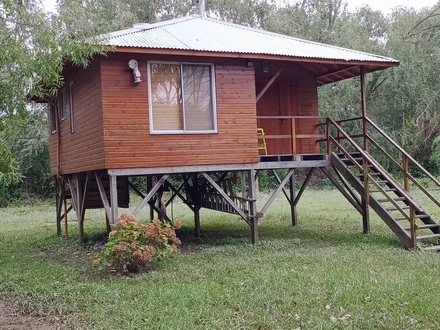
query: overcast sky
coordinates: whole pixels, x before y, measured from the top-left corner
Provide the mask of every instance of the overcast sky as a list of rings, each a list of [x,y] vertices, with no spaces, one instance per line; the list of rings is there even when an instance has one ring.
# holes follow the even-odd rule
[[[429,6],[430,7],[437,3],[437,0],[368,0],[370,1],[362,0],[347,0],[349,10],[352,11],[356,9],[356,7],[362,6],[364,4],[368,4],[374,9],[383,11],[385,13],[391,12],[391,9],[397,6],[401,6],[414,7],[415,9],[419,9],[425,6]],[[43,3],[48,11],[54,10],[56,0],[42,0]],[[190,1],[192,0],[185,0]]]
[[[362,0],[347,0],[349,10],[352,11],[364,4],[369,4],[372,8],[383,11],[385,13],[390,13],[392,8],[398,6],[413,7],[416,9],[420,9],[426,6],[431,7],[437,3],[437,0],[372,0],[368,1]]]

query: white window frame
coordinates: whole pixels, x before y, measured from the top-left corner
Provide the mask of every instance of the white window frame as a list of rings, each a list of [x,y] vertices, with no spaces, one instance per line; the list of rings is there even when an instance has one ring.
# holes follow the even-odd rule
[[[215,67],[214,63],[183,62],[163,61],[147,61],[148,98],[149,106],[150,130],[150,134],[213,134],[218,133],[217,120],[216,95],[215,80]],[[183,130],[155,130],[153,120],[153,106],[151,84],[151,73],[150,64],[161,64],[180,65],[181,74],[180,77],[180,81],[182,88],[182,93],[184,93],[183,86],[183,74],[182,76],[183,68],[182,70],[183,65],[193,65],[210,66],[210,75],[211,103],[212,109],[214,130],[185,130],[185,107],[184,102],[182,105]],[[182,97],[182,101],[183,103],[184,98]]]

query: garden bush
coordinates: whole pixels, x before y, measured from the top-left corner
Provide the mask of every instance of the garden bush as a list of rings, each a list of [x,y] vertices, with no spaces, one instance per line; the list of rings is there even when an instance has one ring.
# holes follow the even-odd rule
[[[175,229],[179,229],[182,226],[180,220],[175,220],[173,224],[163,223],[159,220],[155,220],[148,224],[138,224],[134,215],[123,214],[119,217],[114,229],[109,234],[108,242],[106,243],[101,252],[94,261],[95,266],[103,265],[112,271],[121,274],[136,273],[142,271],[147,270],[153,261],[172,258],[177,254],[178,248],[181,244],[180,239],[176,237]]]

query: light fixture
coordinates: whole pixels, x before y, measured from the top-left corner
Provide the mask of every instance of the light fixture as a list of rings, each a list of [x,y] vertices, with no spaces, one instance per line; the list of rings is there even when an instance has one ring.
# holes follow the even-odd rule
[[[262,62],[262,70],[265,74],[266,73],[269,71],[269,66],[268,62]]]
[[[253,61],[247,60],[246,63],[246,67],[253,67],[254,65]]]
[[[138,67],[138,63],[136,60],[132,59],[133,60],[130,60],[128,64],[129,66],[133,71],[134,80],[133,83],[139,83],[143,81],[139,78],[141,78],[141,74]]]

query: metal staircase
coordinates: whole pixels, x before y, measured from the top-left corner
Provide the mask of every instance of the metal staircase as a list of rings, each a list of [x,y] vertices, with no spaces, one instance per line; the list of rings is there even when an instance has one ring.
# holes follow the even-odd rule
[[[440,236],[440,225],[415,198],[410,192],[410,187],[415,187],[419,189],[418,199],[429,200],[440,208],[440,203],[409,171],[409,164],[425,175],[435,186],[440,187],[440,183],[368,118],[356,118],[352,120],[362,120],[364,125],[368,125],[370,131],[374,130],[376,134],[395,148],[401,156],[401,161],[398,161],[387,153],[383,147],[367,133],[364,126],[363,134],[349,135],[343,130],[341,124],[347,120],[339,122],[327,118],[327,142],[331,164],[339,177],[344,179],[360,196],[357,200],[363,199],[383,220],[407,248],[418,248],[424,250],[440,250],[439,240]],[[400,173],[397,178],[385,170],[367,150],[371,147],[384,156]],[[355,139],[360,139],[363,147],[356,143]],[[401,177],[402,183],[397,179]]]

